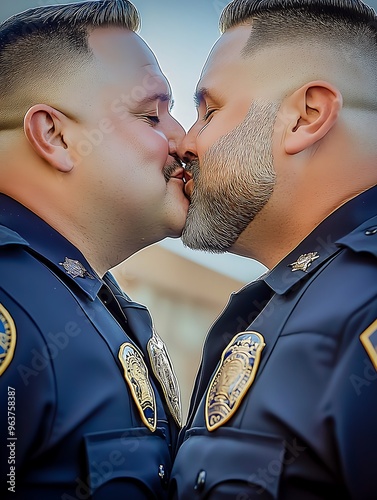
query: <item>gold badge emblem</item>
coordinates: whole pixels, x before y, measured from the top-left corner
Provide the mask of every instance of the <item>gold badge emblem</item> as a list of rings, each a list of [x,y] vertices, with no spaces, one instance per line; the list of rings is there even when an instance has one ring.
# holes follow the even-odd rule
[[[377,370],[377,319],[360,335],[360,339],[368,355],[376,370]]]
[[[205,413],[206,415],[206,425],[208,430],[212,431],[224,424],[233,416],[252,383],[254,379],[259,365],[261,353],[265,345],[264,339],[262,335],[253,331],[246,331],[237,334],[223,352],[221,358],[220,365],[213,378],[207,393]]]
[[[87,277],[91,279],[95,279],[93,275],[89,273],[83,265],[77,260],[70,259],[66,257],[65,256],[65,260],[63,263],[59,263],[59,266],[60,265],[65,269],[66,273],[74,278],[80,277],[81,278],[85,278]]]
[[[148,369],[143,359],[141,354],[136,347],[129,343],[125,343],[121,345],[119,352],[119,358],[124,369],[125,378],[128,384],[135,402],[137,406],[143,422],[153,432],[156,430],[157,420],[155,395],[148,376]]]
[[[147,345],[147,347],[153,371],[163,390],[166,402],[171,413],[180,428],[182,424],[182,413],[180,391],[178,381],[174,371],[172,363],[164,343],[155,330],[153,328],[153,334]]]
[[[6,369],[9,365],[13,358],[16,342],[16,330],[14,322],[11,316],[7,310],[0,303],[0,375],[5,372]]]
[[[306,272],[307,270],[315,260],[319,258],[321,256],[316,252],[309,252],[311,253],[301,255],[296,262],[293,263],[288,266],[292,267],[292,272],[294,271],[298,271],[298,270]]]

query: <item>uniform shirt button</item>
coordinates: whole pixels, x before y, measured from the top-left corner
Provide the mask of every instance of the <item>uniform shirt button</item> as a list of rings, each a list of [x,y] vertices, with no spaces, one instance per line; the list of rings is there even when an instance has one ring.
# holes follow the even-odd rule
[[[196,481],[196,483],[194,489],[199,492],[203,490],[205,486],[207,472],[203,470],[201,470],[198,474]]]
[[[377,234],[377,226],[373,226],[369,228],[365,231],[365,235],[367,235],[368,236]]]
[[[162,485],[165,486],[167,485],[168,479],[166,473],[165,468],[163,464],[161,464],[160,466],[159,464],[158,475],[160,478]]]

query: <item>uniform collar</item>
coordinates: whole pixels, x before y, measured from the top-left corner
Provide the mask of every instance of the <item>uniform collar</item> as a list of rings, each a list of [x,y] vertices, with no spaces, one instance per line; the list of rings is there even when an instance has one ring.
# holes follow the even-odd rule
[[[376,226],[377,204],[377,185],[347,202],[330,215],[311,232],[295,249],[270,271],[261,278],[278,294],[284,294],[296,284],[314,272],[326,261],[337,253],[343,245],[352,247],[351,240],[356,240],[356,235],[361,233],[365,235],[368,229]],[[293,271],[292,265],[298,262],[301,257],[311,253],[313,259],[306,271],[302,270]],[[354,238],[346,238],[351,233]],[[308,261],[312,260],[309,254]]]
[[[46,263],[52,269],[59,275],[63,275],[74,283],[93,301],[103,283],[84,257],[81,252],[64,237],[35,214],[25,207],[13,199],[3,194],[0,194],[0,247],[12,244],[16,244],[28,247],[30,253],[38,254]],[[72,261],[77,261],[82,265],[86,272],[83,271],[84,277],[77,276],[75,277],[68,273],[63,264],[64,263],[73,265]]]

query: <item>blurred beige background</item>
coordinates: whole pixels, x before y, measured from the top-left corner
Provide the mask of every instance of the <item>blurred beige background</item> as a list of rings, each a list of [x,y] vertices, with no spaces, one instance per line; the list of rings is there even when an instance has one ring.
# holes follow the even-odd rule
[[[215,271],[183,257],[159,245],[155,245],[138,253],[112,271],[122,287],[132,298],[147,305],[153,317],[156,329],[166,343],[180,383],[181,389],[183,412],[186,417],[191,388],[200,360],[201,350],[205,334],[211,324],[223,308],[231,292],[241,288],[244,283]]]

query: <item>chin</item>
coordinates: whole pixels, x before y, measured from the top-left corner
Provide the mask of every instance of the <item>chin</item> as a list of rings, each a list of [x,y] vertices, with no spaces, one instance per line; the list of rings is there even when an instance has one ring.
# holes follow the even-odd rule
[[[186,203],[180,203],[178,204],[173,217],[170,221],[170,223],[168,226],[169,233],[168,236],[174,238],[179,238],[182,234],[183,229],[186,223],[187,216],[189,203],[185,197]]]
[[[167,236],[167,237],[175,239],[177,239],[181,237],[183,229],[183,225],[180,229],[172,229]]]
[[[170,225],[167,234],[168,232],[167,237],[174,238],[180,238],[182,234],[183,230],[186,220],[185,216],[181,221],[176,221],[176,223]]]

